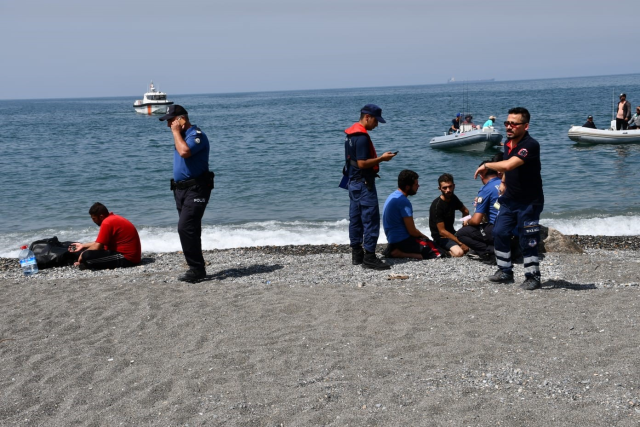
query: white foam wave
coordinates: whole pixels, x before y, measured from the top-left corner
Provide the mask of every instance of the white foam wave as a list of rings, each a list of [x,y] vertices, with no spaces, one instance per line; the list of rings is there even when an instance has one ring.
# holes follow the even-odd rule
[[[259,246],[303,245],[308,244],[349,244],[347,219],[330,222],[315,222],[297,221],[289,222],[271,221],[251,223],[239,225],[204,225],[202,233],[202,242],[204,250]],[[565,234],[622,236],[627,235],[640,235],[640,216],[615,216],[608,217],[565,219],[543,219],[540,223],[555,228]],[[17,258],[21,245],[27,245],[31,242],[56,235],[60,240],[92,241],[97,236],[97,228],[92,228],[56,230],[52,229],[29,232],[0,234],[0,257]],[[181,250],[180,240],[175,226],[171,227],[144,227],[139,230],[143,252],[172,252]],[[428,218],[416,218],[417,228],[429,235]],[[379,243],[386,243],[386,236],[381,228]],[[461,226],[460,221],[456,221],[456,229]]]

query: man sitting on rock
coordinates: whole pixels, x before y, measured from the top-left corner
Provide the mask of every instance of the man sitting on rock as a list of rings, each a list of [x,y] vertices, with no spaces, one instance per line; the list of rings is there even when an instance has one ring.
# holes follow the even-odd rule
[[[141,243],[135,226],[128,220],[111,212],[111,214],[103,204],[97,202],[91,206],[89,213],[94,223],[100,226],[99,234],[94,242],[80,243],[73,243],[68,250],[72,252],[82,252],[77,263],[73,264],[82,269],[88,268],[94,270],[134,266],[139,264],[141,260]]]
[[[495,264],[492,232],[496,217],[500,206],[498,201],[501,178],[496,171],[486,167],[479,172],[483,185],[474,201],[475,211],[471,218],[463,222],[463,227],[457,231],[456,236],[463,243],[475,251],[482,261],[488,264]],[[480,166],[484,165],[488,161],[483,161]]]
[[[398,189],[387,198],[383,210],[383,227],[387,238],[388,244],[384,253],[386,257],[397,258],[430,259],[439,257],[440,254],[433,243],[421,232],[417,229],[414,222],[412,205],[408,197],[416,194],[419,187],[418,174],[410,170],[402,170],[398,177]]]

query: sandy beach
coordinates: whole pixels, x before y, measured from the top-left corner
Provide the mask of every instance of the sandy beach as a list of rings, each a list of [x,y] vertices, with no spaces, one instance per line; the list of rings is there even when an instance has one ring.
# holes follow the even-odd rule
[[[378,272],[351,265],[347,247],[270,247],[206,252],[208,280],[192,285],[175,280],[185,267],[181,253],[144,254],[143,264],[134,268],[93,272],[69,267],[45,270],[33,277],[23,277],[15,259],[0,262],[0,426],[327,426],[406,426],[410,425],[513,426],[585,425],[592,426],[636,426],[640,424],[640,237],[613,239],[581,239],[585,254],[547,253],[541,264],[544,288],[528,293],[517,286],[523,280],[522,265],[515,265],[516,284],[499,286],[484,279],[496,269],[468,258],[425,261],[392,260],[392,271]]]

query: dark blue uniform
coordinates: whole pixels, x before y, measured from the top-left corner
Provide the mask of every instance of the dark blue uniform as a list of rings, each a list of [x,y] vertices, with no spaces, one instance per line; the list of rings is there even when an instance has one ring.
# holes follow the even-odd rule
[[[368,133],[358,122],[345,131],[346,135],[345,142],[345,156],[348,172],[349,183],[348,188],[350,200],[349,219],[349,227],[350,247],[355,248],[363,247],[367,251],[374,254],[380,231],[380,217],[379,206],[375,181],[376,172],[374,168],[368,169],[360,169],[357,165],[357,160],[365,160],[377,157]]]
[[[504,161],[516,156],[524,161],[523,165],[505,173],[505,179],[506,191],[498,200],[500,207],[493,230],[495,252],[497,265],[504,272],[512,274],[512,268],[510,242],[512,231],[517,227],[520,245],[524,260],[525,276],[540,279],[538,248],[540,237],[539,217],[543,209],[544,199],[541,175],[540,144],[527,133],[514,148],[509,141],[504,147]]]
[[[173,172],[175,183],[174,196],[179,214],[178,231],[185,259],[190,268],[200,270],[205,270],[205,263],[202,252],[201,237],[201,221],[210,197],[212,186],[209,170],[209,142],[207,136],[194,125],[188,129],[182,135],[190,150],[191,154],[189,158],[182,158],[175,149],[174,154]]]

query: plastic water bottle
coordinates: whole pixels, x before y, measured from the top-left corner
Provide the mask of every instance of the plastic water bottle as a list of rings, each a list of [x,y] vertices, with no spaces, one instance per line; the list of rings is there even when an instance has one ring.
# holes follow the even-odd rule
[[[25,276],[30,276],[39,272],[35,256],[33,252],[29,250],[27,246],[22,246],[21,251],[19,255],[19,261],[24,274]]]

